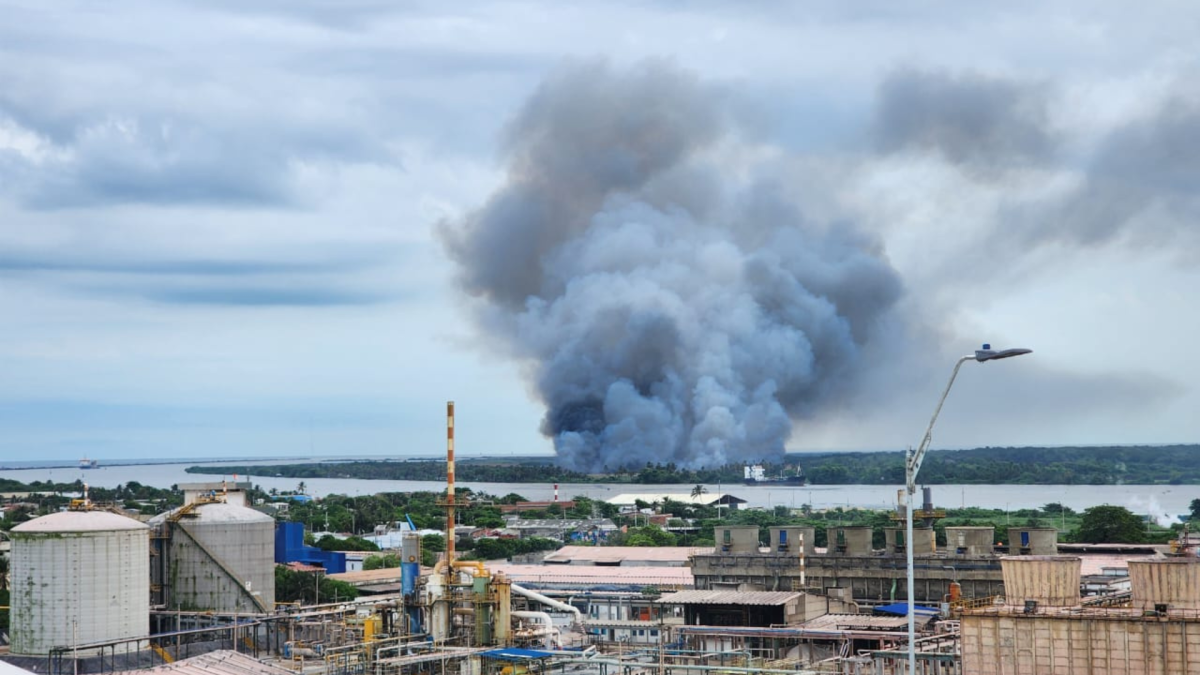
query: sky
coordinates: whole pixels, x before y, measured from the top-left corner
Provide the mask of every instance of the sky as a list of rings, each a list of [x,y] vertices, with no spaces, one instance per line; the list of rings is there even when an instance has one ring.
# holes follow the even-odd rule
[[[558,441],[592,454],[612,440],[579,439],[565,382],[609,347],[582,345],[602,326],[587,308],[644,302],[626,255],[653,240],[649,278],[676,308],[673,350],[699,343],[697,353],[754,351],[751,379],[727,390],[737,429],[716,431],[687,410],[672,418],[690,440],[668,440],[677,458],[747,440],[746,421],[765,419],[788,450],[899,449],[918,443],[956,358],[985,343],[1034,349],[1020,359],[964,366],[938,422],[932,447],[1195,443],[1200,435],[1200,360],[1191,357],[1200,327],[1200,197],[1200,10],[1191,3],[1012,2],[983,7],[951,2],[448,3],[298,0],[92,3],[0,1],[0,459],[436,455],[445,449],[445,401],[457,401],[457,450],[462,455],[549,454]],[[792,349],[754,333],[759,323],[724,325],[781,299],[762,295],[800,279],[806,311],[829,311],[828,324],[804,324],[806,367],[796,369]],[[708,366],[688,366],[679,381],[682,408],[697,407]],[[650,390],[599,385],[605,415]],[[545,208],[537,227],[512,205]],[[575,225],[559,225],[550,207],[566,209]]]

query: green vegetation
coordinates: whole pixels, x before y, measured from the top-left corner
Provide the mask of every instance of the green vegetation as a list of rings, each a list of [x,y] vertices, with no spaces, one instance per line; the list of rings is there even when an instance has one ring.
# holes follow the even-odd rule
[[[932,451],[927,455],[919,479],[926,484],[1200,484],[1200,445],[1167,446],[1062,447],[1058,448],[1027,447]],[[873,452],[869,453],[827,453],[807,455],[805,469],[809,481],[814,484],[904,484],[903,452]]]
[[[928,454],[921,470],[923,484],[1200,484],[1200,445],[1162,446],[1060,447],[1015,447],[933,451]],[[697,485],[741,482],[743,475],[740,463],[701,469],[684,469],[672,464],[647,464],[642,467],[606,468],[599,474],[587,474],[564,469],[543,458],[528,458],[516,462],[486,459],[459,460],[456,476],[460,481],[511,483],[608,483]],[[794,462],[801,462],[810,484],[900,484],[904,483],[903,451],[843,453],[808,453],[788,456],[787,464],[764,464],[768,476],[794,471]],[[401,480],[443,480],[446,468],[443,461],[424,460],[420,461],[361,461],[263,466],[192,466],[187,472],[219,474],[271,474],[299,478],[311,477]]]
[[[386,554],[381,556],[370,556],[365,559],[363,565],[364,570],[372,570],[388,568],[395,568],[400,566],[400,559],[398,554]]]
[[[306,604],[322,602],[332,603],[342,600],[354,600],[358,595],[358,589],[347,583],[330,579],[323,574],[308,572],[297,572],[279,564],[275,569],[275,602],[300,602]]]
[[[1147,523],[1140,517],[1120,506],[1103,505],[1089,508],[1084,511],[1080,526],[1075,536],[1077,541],[1092,543],[1143,543],[1147,537]]]
[[[506,483],[619,483],[642,484],[692,484],[742,481],[743,476],[742,464],[731,464],[711,469],[685,470],[673,464],[647,464],[643,467],[605,469],[602,473],[588,474],[555,466],[550,459],[539,458],[534,462],[506,462],[498,460],[465,459],[456,462],[456,479],[460,481]],[[228,475],[234,473],[248,475],[274,475],[292,478],[327,478],[438,481],[445,479],[445,462],[438,460],[414,460],[410,461],[359,461],[252,466],[224,466],[202,465],[187,467],[188,473]],[[770,475],[778,474],[784,467],[777,465],[765,465]]]
[[[21,505],[7,513],[0,521],[0,530],[7,531],[19,523],[60,510],[66,507],[74,497],[83,493],[85,484],[80,479],[70,483],[59,483],[48,481],[36,481],[25,483],[10,479],[0,479],[0,492],[30,493],[26,496],[15,499]],[[181,506],[183,502],[182,492],[174,488],[168,489],[156,488],[132,481],[114,488],[89,487],[88,492],[89,498],[98,505],[114,505],[128,511],[135,511],[152,515]]]
[[[340,539],[332,535],[326,534],[314,543],[316,547],[326,551],[380,551],[379,547],[372,542],[356,536],[348,537],[344,539]]]
[[[468,554],[461,557],[465,559],[491,560],[502,559],[509,559],[516,555],[542,551],[549,551],[558,549],[563,543],[555,540],[537,537],[521,539],[501,538],[486,538],[477,540]]]

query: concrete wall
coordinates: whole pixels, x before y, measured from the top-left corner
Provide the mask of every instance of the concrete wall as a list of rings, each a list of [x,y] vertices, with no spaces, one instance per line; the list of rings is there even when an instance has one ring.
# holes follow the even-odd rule
[[[874,530],[868,526],[846,526],[844,527],[831,527],[827,529],[828,544],[827,548],[830,553],[849,555],[870,555],[873,551],[872,539]]]
[[[918,556],[936,553],[936,539],[932,528],[914,528],[913,534],[914,548],[914,555]],[[908,554],[903,543],[905,532],[905,527],[886,527],[884,531],[886,553],[904,555]]]
[[[771,552],[779,555],[798,556],[802,553],[807,556],[815,554],[815,528],[809,527],[770,527],[769,544]],[[786,544],[781,545],[781,536],[786,533]],[[803,548],[801,548],[801,539],[803,539]]]
[[[1008,528],[1008,551],[1010,555],[1056,555],[1058,551],[1057,543],[1058,539],[1058,530],[1053,528]]]
[[[1005,590],[1005,600],[1008,605],[1023,607],[1026,602],[1035,602],[1042,607],[1074,607],[1080,605],[1080,579],[1081,559],[1073,556],[1004,556],[1001,561]]]
[[[977,556],[994,555],[994,527],[966,526],[949,527],[945,527],[947,544],[946,549],[950,554]]]
[[[1200,652],[1200,620],[1143,618],[1134,611],[1123,617],[1108,613],[1073,617],[1013,614],[967,614],[962,617],[962,675],[1039,675],[1051,673],[1055,675],[1194,675],[1197,671],[1197,656]]]
[[[1145,610],[1153,610],[1155,605],[1166,604],[1169,609],[1200,610],[1200,561],[1193,557],[1180,559],[1129,561],[1129,571],[1133,606]]]
[[[714,530],[714,539],[717,551],[723,553],[759,553],[759,528],[755,526],[717,526]]]

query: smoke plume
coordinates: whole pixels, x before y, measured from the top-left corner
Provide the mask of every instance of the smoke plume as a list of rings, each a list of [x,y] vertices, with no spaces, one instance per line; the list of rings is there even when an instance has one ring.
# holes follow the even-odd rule
[[[512,122],[503,149],[507,180],[478,210],[439,228],[443,243],[458,267],[459,284],[475,299],[480,330],[490,343],[526,364],[528,376],[547,408],[542,427],[565,465],[582,471],[668,461],[692,467],[780,457],[795,420],[812,413],[852,382],[877,323],[902,294],[898,278],[875,242],[849,223],[813,223],[772,180],[758,178],[752,157],[770,154],[742,143],[717,91],[666,64],[650,63],[622,71],[600,64],[571,65],[548,77]]]

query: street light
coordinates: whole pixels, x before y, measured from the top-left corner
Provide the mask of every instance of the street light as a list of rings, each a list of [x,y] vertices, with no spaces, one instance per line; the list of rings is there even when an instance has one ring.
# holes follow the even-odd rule
[[[1019,348],[1000,350],[993,350],[990,344],[984,344],[981,349],[958,359],[947,384],[934,411],[924,435],[916,451],[909,450],[906,456],[906,536],[905,543],[907,563],[907,620],[909,673],[915,675],[916,669],[914,598],[915,591],[913,537],[913,502],[916,491],[916,478],[932,438],[932,430],[949,392],[962,365],[968,361],[984,362],[1003,359],[1031,353],[1030,349]]]

